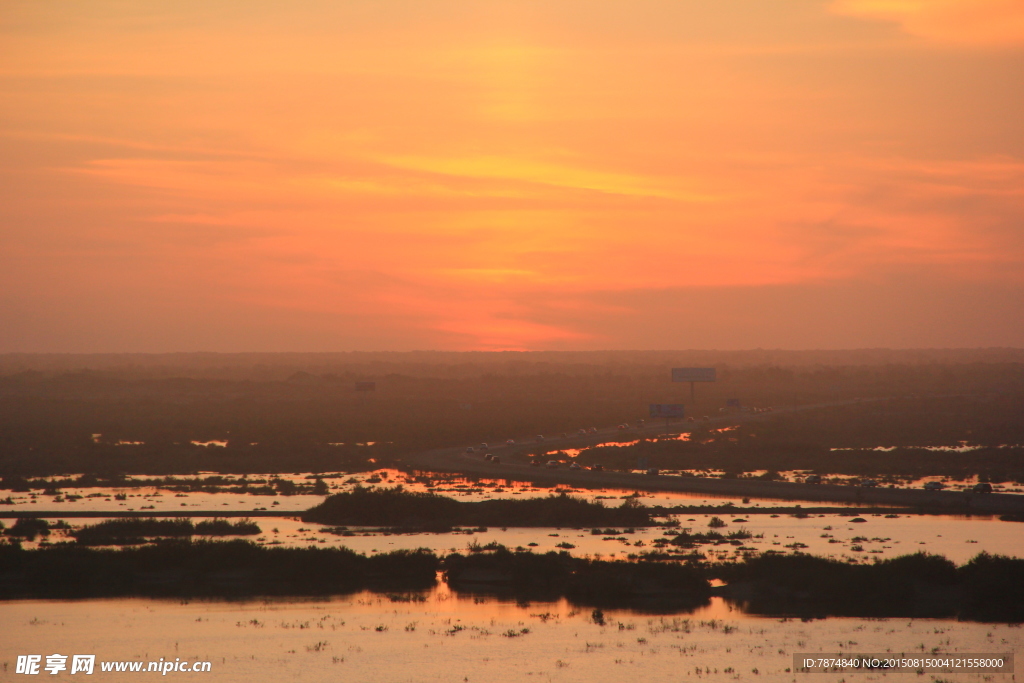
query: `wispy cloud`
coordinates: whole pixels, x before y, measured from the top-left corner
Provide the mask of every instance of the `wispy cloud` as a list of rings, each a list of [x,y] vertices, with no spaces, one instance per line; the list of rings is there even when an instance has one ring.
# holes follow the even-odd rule
[[[1024,45],[1024,4],[1016,0],[835,0],[832,6],[835,12],[847,15],[895,22],[909,34],[926,39],[955,44],[985,46]]]

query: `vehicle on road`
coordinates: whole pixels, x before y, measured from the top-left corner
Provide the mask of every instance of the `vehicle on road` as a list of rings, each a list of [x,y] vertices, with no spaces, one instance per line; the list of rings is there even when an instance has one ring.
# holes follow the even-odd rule
[[[492,463],[496,464],[500,464],[500,458],[497,456],[492,456],[491,461]]]
[[[489,448],[489,445],[485,442],[483,443],[481,443],[479,447],[481,450],[485,450]]]
[[[603,466],[599,464],[595,464],[590,467],[591,472],[592,471],[604,471],[604,470]]]
[[[871,479],[865,479],[860,482],[860,486],[865,487],[877,487],[879,483],[875,480]]]
[[[509,439],[506,441],[506,445],[512,446],[510,445],[515,445],[515,440],[513,439]]]
[[[940,490],[946,488],[945,484],[941,482],[935,481],[931,481],[924,484],[923,489],[933,491]]]
[[[537,467],[539,467],[541,463],[538,461],[534,460],[530,462],[530,466]]]
[[[588,433],[587,429],[582,428],[578,430],[578,434],[581,435],[585,435]]]
[[[569,469],[574,470],[578,470],[582,469],[580,465],[578,463],[574,462],[569,465]]]
[[[544,441],[544,436],[539,434],[538,433],[535,438],[537,442],[541,442]]]
[[[475,449],[472,447],[468,447],[465,452],[468,454],[471,454],[475,452]]]
[[[814,474],[815,475],[810,475],[805,478],[805,483],[810,484],[821,484],[822,482],[821,476]]]
[[[660,472],[659,469],[655,468],[650,468],[646,470],[645,474],[651,476],[659,476]]]
[[[549,468],[553,469],[557,468],[561,465],[558,461],[554,460],[550,460],[546,463],[546,467]]]
[[[974,485],[970,490],[975,493],[992,493],[993,489],[990,483],[986,482],[981,482]]]

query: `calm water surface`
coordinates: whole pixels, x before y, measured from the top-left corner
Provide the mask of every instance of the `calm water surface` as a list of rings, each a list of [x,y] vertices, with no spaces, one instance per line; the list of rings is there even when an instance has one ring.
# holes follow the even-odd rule
[[[212,662],[212,671],[201,675],[204,681],[348,681],[383,682],[419,681],[486,682],[527,681],[793,681],[807,677],[790,673],[793,652],[1021,652],[1024,630],[1015,626],[935,620],[837,618],[811,621],[750,617],[732,609],[718,597],[707,607],[689,614],[652,615],[606,610],[603,626],[594,622],[591,609],[576,610],[565,602],[521,605],[493,600],[456,597],[443,586],[412,601],[369,593],[313,601],[299,600],[182,602],[139,599],[64,601],[17,601],[0,604],[4,635],[0,648],[4,680],[12,680],[18,654],[96,654],[98,660],[156,661],[160,658]],[[815,674],[812,681],[934,680],[942,676],[904,674]],[[157,673],[97,673],[90,680],[155,679]],[[949,680],[1014,680],[1010,675],[983,676],[959,674]],[[194,675],[169,672],[168,679]]]
[[[806,679],[789,672],[793,652],[1020,652],[1024,634],[1019,627],[938,620],[829,619],[807,622],[744,615],[719,598],[690,614],[657,615],[607,610],[603,627],[593,621],[591,609],[575,609],[565,602],[524,605],[455,595],[444,586],[413,598],[366,593],[320,600],[176,601],[133,599],[62,601],[13,601],[0,604],[0,680],[19,680],[14,671],[17,654],[96,654],[98,660],[198,660],[212,662],[212,673],[200,674],[207,681],[489,681],[793,681]],[[858,511],[803,518],[744,513],[741,499],[677,493],[644,493],[640,499],[646,506],[734,502],[738,509],[718,515],[727,523],[722,532],[744,529],[756,535],[739,546],[702,546],[709,559],[736,557],[747,549],[808,553],[867,561],[925,550],[962,563],[982,551],[1024,557],[1024,525],[984,517],[863,515],[864,522],[852,522]],[[351,536],[339,536],[292,517],[255,519],[263,531],[256,539],[263,544],[345,546],[367,553],[422,547],[440,552],[465,551],[469,544],[495,542],[541,552],[564,549],[574,554],[617,559],[658,548],[657,540],[679,531],[657,528],[594,534],[588,529],[495,529],[467,534],[383,534],[353,527]],[[148,508],[181,512],[267,508],[297,513],[322,501],[322,497],[163,492],[155,488],[69,489],[62,492],[105,495],[55,504],[52,496],[15,494],[12,509],[124,511]],[[493,482],[452,481],[437,485],[434,490],[463,500],[550,495],[552,489]],[[813,674],[813,683],[846,680],[1014,680],[1010,676],[952,675]],[[630,491],[580,491],[579,495],[617,505]],[[680,528],[707,531],[711,515],[677,516]],[[337,492],[374,477],[368,473],[329,480]],[[97,673],[89,681],[157,677],[157,673]],[[381,484],[402,482],[416,491],[428,488],[392,471]],[[774,501],[752,500],[746,506],[772,506]],[[71,519],[75,527],[100,520]],[[111,499],[119,491],[130,496],[122,502]],[[170,679],[193,674],[169,673]]]

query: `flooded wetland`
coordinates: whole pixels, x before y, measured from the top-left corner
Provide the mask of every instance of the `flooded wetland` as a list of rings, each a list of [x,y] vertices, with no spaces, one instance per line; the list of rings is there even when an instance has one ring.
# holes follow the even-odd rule
[[[196,663],[214,681],[282,680],[441,681],[801,680],[795,654],[885,653],[932,657],[1020,652],[1024,614],[1024,491],[1017,399],[929,398],[851,399],[769,409],[708,411],[709,417],[670,424],[609,421],[599,414],[554,419],[525,398],[502,428],[477,425],[463,413],[428,413],[450,436],[421,438],[432,429],[415,415],[387,423],[388,404],[360,399],[344,405],[344,426],[321,421],[315,436],[294,426],[305,419],[284,402],[281,419],[243,433],[183,428],[168,441],[163,413],[133,418],[130,424],[70,428],[63,452],[28,428],[21,438],[41,444],[38,458],[1,450],[0,536],[0,661],[5,681],[29,672],[70,678],[74,655],[94,655],[97,680],[125,679],[134,671],[175,677]],[[946,673],[815,672],[813,680],[1015,680],[1012,672]],[[527,413],[547,436],[513,432]],[[568,398],[549,410],[575,415],[579,405]],[[1009,512],[979,513],[992,500]]]
[[[799,680],[792,663],[795,652],[852,652],[959,653],[1020,651],[1024,636],[1019,624],[922,617],[865,617],[752,613],[743,600],[715,594],[686,609],[647,603],[633,607],[596,606],[590,601],[509,594],[502,585],[453,583],[439,570],[434,588],[361,591],[333,596],[285,596],[80,598],[69,600],[15,599],[0,604],[9,635],[0,647],[0,660],[12,667],[17,655],[31,652],[101,653],[105,660],[131,662],[165,660],[209,662],[215,681],[346,679],[364,681],[614,681],[639,676],[651,681],[706,680]],[[578,527],[460,527],[438,531],[302,521],[302,514],[328,497],[306,492],[288,496],[172,490],[141,478],[124,487],[76,488],[71,477],[59,490],[67,503],[54,505],[52,495],[13,494],[8,510],[59,508],[98,516],[69,518],[45,535],[20,540],[24,548],[46,548],[85,538],[82,530],[120,519],[118,512],[152,510],[156,524],[174,524],[192,509],[232,512],[222,523],[250,525],[244,536],[222,528],[219,540],[242,539],[269,548],[348,548],[368,556],[423,548],[439,556],[485,554],[498,546],[535,554],[557,553],[594,560],[641,562],[653,557],[727,564],[766,553],[808,554],[860,565],[923,551],[962,565],[981,552],[1019,557],[1024,546],[1024,527],[990,516],[876,513],[861,505],[802,514],[819,503],[711,497],[694,494],[539,486],[514,481],[469,479],[385,469],[333,477],[303,474],[248,477],[253,480],[326,481],[330,494],[395,487],[470,502],[574,497],[612,508],[628,503],[652,509],[712,509],[702,513],[672,512],[653,518],[654,525]],[[216,518],[187,516],[195,524],[183,533],[200,539],[201,523]],[[1003,674],[955,675],[971,680],[1012,680]],[[842,681],[851,674],[815,674],[815,680]],[[99,679],[125,677],[125,672],[97,671]],[[904,674],[854,674],[878,681]],[[276,516],[238,517],[267,508]],[[770,512],[785,506],[798,512]],[[8,530],[19,520],[6,518]]]

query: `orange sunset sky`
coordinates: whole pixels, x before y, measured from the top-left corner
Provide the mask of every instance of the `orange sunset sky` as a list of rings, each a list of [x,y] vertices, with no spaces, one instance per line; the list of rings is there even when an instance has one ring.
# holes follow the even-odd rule
[[[753,348],[1024,346],[1024,2],[1017,0],[314,0],[97,0],[70,2],[4,0],[0,10],[0,352]]]

